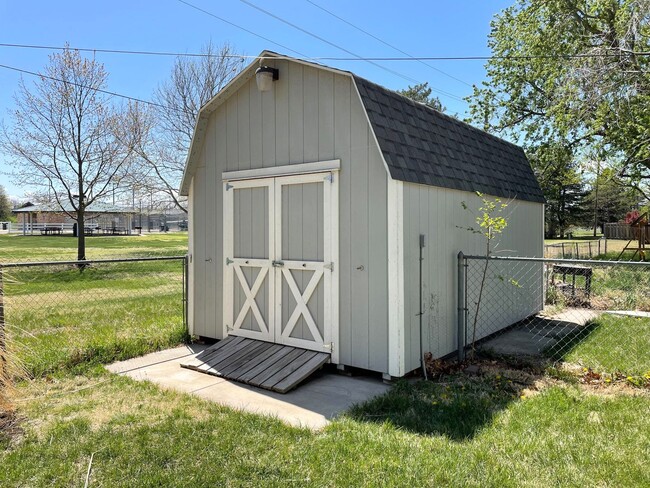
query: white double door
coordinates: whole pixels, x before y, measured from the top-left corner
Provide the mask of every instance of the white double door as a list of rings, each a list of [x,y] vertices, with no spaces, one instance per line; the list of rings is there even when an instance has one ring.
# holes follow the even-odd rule
[[[320,351],[332,351],[337,319],[336,257],[338,252],[337,172],[318,173],[224,182],[224,324],[227,334],[251,338]]]

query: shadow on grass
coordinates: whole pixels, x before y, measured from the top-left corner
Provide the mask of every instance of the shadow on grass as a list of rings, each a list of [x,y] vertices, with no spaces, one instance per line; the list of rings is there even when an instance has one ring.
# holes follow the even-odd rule
[[[461,372],[442,377],[440,381],[400,381],[386,394],[354,407],[349,411],[348,416],[358,421],[378,423],[387,423],[399,429],[403,429],[421,435],[440,435],[459,442],[471,439],[484,427],[491,423],[494,416],[522,397],[526,388],[533,387],[540,375],[510,369],[483,365],[479,370],[479,374],[471,376]]]
[[[598,328],[600,324],[596,321],[593,320],[582,326],[576,327],[568,333],[558,342],[547,347],[544,351],[545,356],[554,361],[565,361],[571,356],[574,351],[579,350],[581,344],[589,338]]]

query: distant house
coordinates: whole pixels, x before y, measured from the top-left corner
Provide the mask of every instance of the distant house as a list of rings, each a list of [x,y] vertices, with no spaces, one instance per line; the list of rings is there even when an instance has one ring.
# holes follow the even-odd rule
[[[232,335],[328,353],[332,363],[377,371],[398,378],[418,367],[422,349],[440,358],[456,350],[456,256],[459,251],[476,254],[484,253],[482,239],[466,230],[475,219],[461,204],[477,209],[481,202],[475,192],[511,199],[508,231],[502,236],[501,247],[522,256],[543,256],[544,198],[523,149],[348,72],[264,51],[259,57],[200,110],[180,192],[189,197],[190,244],[189,319],[192,334],[217,339]],[[420,235],[424,236],[423,262],[424,344],[419,344],[419,269]],[[503,316],[504,327],[539,310],[541,303],[524,297],[515,316]],[[262,64],[259,75],[264,91],[259,90],[255,73]]]

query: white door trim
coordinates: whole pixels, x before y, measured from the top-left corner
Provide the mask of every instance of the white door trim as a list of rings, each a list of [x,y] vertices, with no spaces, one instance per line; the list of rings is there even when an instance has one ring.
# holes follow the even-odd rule
[[[251,179],[233,180],[223,180],[223,209],[224,213],[223,246],[224,307],[223,314],[224,338],[237,328],[236,335],[270,341],[315,350],[322,350],[332,353],[332,362],[337,363],[339,358],[339,281],[338,258],[339,254],[338,235],[338,170],[325,171]],[[304,183],[323,183],[323,262],[315,262],[282,260],[282,186]],[[234,258],[234,189],[253,188],[268,187],[269,259]],[[307,306],[309,299],[322,280],[324,287],[324,320],[322,337]],[[287,327],[282,332],[282,280],[287,282],[297,305],[287,322]],[[268,319],[266,324],[254,298],[265,279],[269,282],[269,302]],[[304,292],[300,292],[291,274],[291,269],[313,270],[314,274]],[[290,337],[293,328],[300,317],[304,318],[315,341],[311,341]],[[237,317],[234,316],[234,287],[236,278],[246,295],[246,300]],[[252,331],[238,328],[249,309],[262,332]],[[261,268],[256,278],[249,284],[240,267]],[[283,265],[274,266],[273,261],[283,261]]]
[[[340,160],[331,160],[270,167],[254,169],[223,172],[222,177],[223,181],[229,181],[254,179],[317,173],[329,171],[336,171],[340,170]]]

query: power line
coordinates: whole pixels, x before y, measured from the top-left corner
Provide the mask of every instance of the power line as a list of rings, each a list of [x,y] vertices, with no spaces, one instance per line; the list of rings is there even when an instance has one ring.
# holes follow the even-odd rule
[[[243,31],[282,48],[299,55],[303,57],[307,57],[306,55],[277,42],[276,42],[257,33],[221,17],[213,13],[195,5],[184,0],[176,0],[179,2],[196,10],[214,18]]]
[[[387,42],[375,35],[361,28],[311,0],[304,0],[307,2],[335,18],[357,30],[398,52],[407,56],[410,58],[415,60],[437,72],[466,85],[472,88],[472,85],[463,80],[452,75],[425,62],[416,58],[399,48]]]
[[[93,87],[79,83],[74,82],[27,70],[11,66],[0,64],[0,68],[6,69],[30,75],[55,81],[106,94],[112,96],[126,99],[160,108],[167,109],[184,113],[191,114],[191,112],[176,108],[167,106],[150,101],[98,88]]]
[[[418,80],[403,75],[395,71],[380,65],[370,60],[365,60],[360,56],[344,48],[316,35],[269,12],[249,2],[244,2],[245,4],[262,12],[298,30],[347,53],[353,56],[355,60],[364,60],[390,73],[415,83],[418,83]],[[176,0],[179,2],[234,27],[294,53],[298,54],[307,60],[315,61],[317,59],[308,56],[241,26],[232,22],[204,9],[184,0]],[[438,90],[439,92],[463,102],[462,98],[452,94]],[[319,58],[324,60],[327,58]]]
[[[47,50],[64,50],[68,49],[73,51],[99,53],[120,54],[125,54],[176,57],[216,57],[239,58],[255,58],[258,56],[238,55],[217,54],[199,53],[187,53],[163,51],[153,51],[133,50],[115,49],[93,48],[69,47],[42,45],[20,44],[0,43],[0,47],[21,48]]]
[[[247,0],[240,0],[242,3],[271,17],[278,21],[322,42],[351,55],[358,59],[363,60],[381,69],[406,80],[417,84],[419,81],[413,78],[381,65],[371,60],[365,59],[361,56],[349,50],[318,35],[266,10]],[[437,90],[438,92],[451,98],[454,98],[462,102],[465,102],[462,98],[450,93]]]
[[[301,56],[303,60],[322,61],[390,61],[394,62],[411,61],[482,61],[494,59],[505,60],[563,59],[586,58],[599,58],[620,57],[622,52],[604,53],[567,54],[480,56],[419,56],[397,57],[364,57],[360,56],[346,57],[321,56],[311,57],[290,49],[286,48]],[[0,47],[52,50],[71,50],[83,52],[91,52],[115,54],[124,54],[181,57],[219,57],[253,59],[258,59],[257,55],[245,55],[235,54],[229,55],[198,53],[115,49],[69,47],[42,45],[0,43]],[[650,52],[626,52],[622,53],[643,57],[650,56]],[[286,59],[283,55],[272,56],[265,56],[266,59]],[[276,43],[269,40],[268,42]]]

